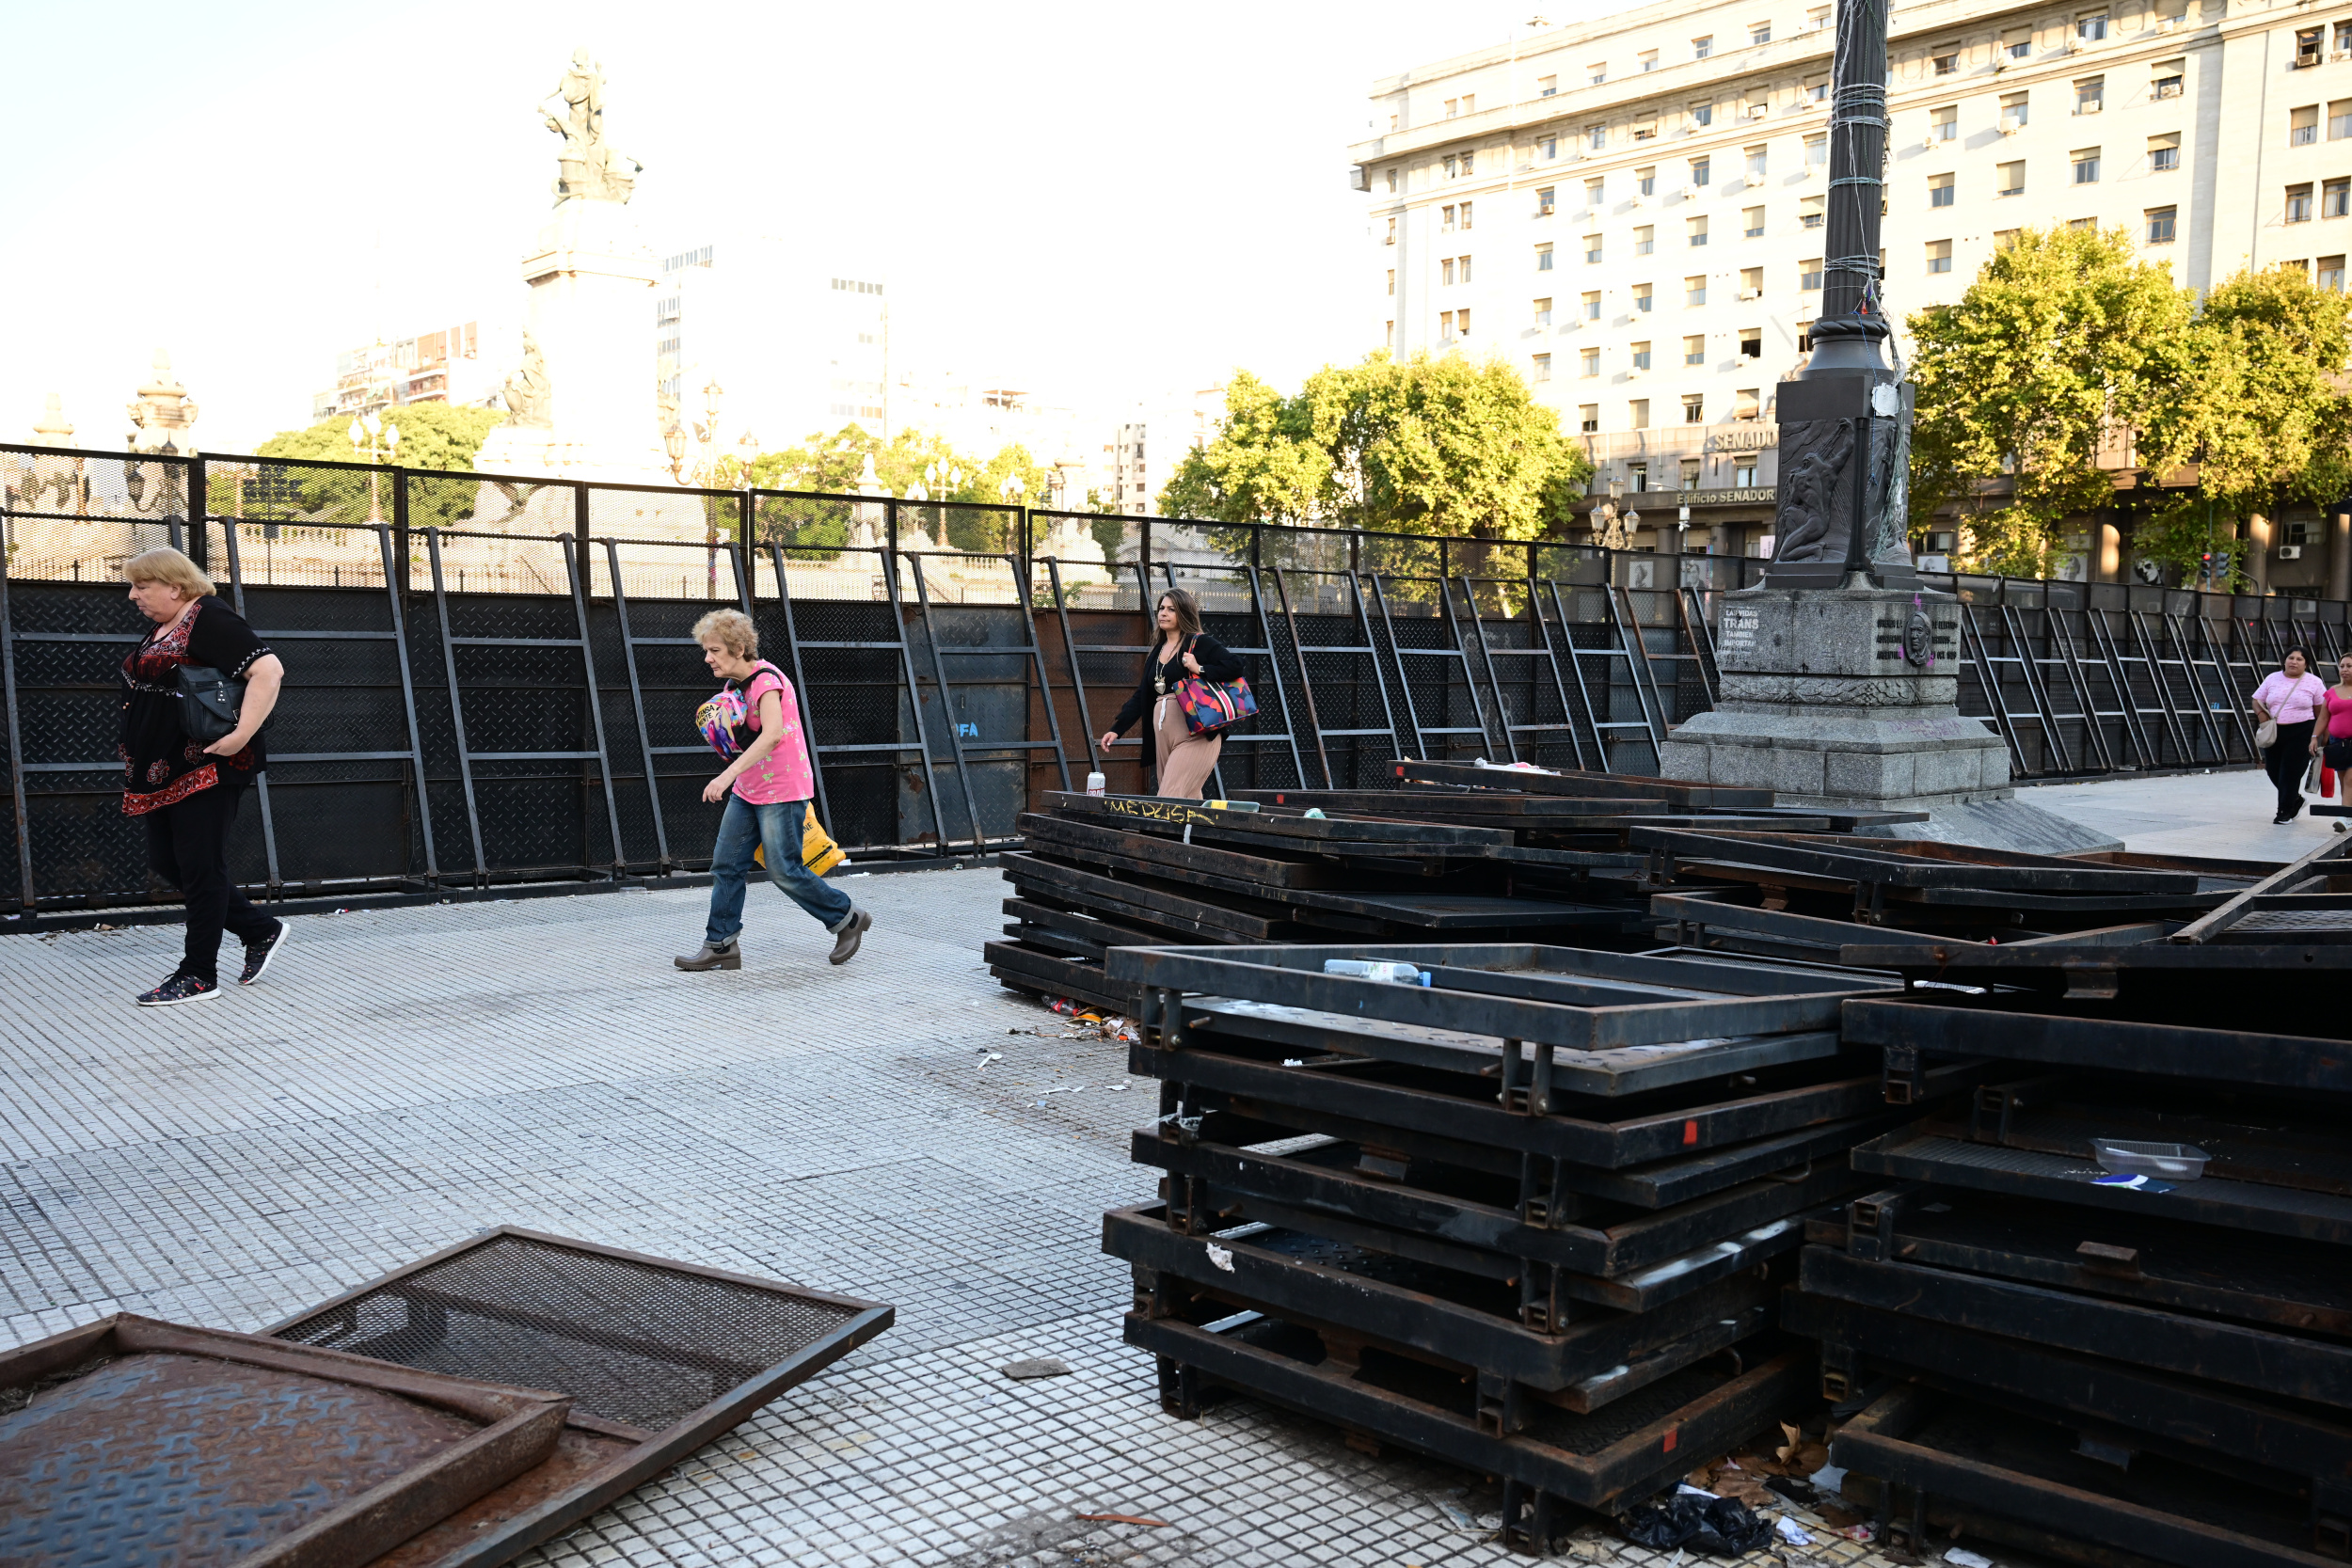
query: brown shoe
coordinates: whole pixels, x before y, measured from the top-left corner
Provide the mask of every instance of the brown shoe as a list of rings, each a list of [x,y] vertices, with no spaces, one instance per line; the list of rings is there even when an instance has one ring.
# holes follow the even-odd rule
[[[872,926],[872,917],[866,911],[853,908],[850,915],[835,932],[836,943],[829,957],[829,962],[837,965],[845,962],[859,950],[863,933]]]
[[[739,970],[742,965],[739,938],[715,944],[706,940],[697,953],[690,957],[675,957],[673,963],[679,969],[691,972],[703,972],[715,969]]]

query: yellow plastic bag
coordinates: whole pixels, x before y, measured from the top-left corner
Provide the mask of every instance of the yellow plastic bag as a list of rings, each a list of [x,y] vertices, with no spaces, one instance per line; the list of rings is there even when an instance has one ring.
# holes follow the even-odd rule
[[[818,821],[813,809],[804,809],[804,828],[803,848],[803,863],[812,874],[821,877],[847,861],[847,855]],[[755,863],[765,869],[764,846],[755,846]]]

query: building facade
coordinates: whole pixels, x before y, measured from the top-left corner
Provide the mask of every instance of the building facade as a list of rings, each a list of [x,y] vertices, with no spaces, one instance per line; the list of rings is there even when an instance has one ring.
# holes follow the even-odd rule
[[[1374,84],[1375,124],[1387,130],[1351,150],[1355,182],[1371,200],[1365,320],[1374,345],[1500,355],[1515,362],[1596,459],[1598,495],[1614,481],[1644,516],[1641,546],[1756,555],[1768,548],[1775,476],[1773,388],[1804,362],[1823,278],[1833,11],[1804,0],[1677,0],[1446,59]],[[2010,230],[2059,224],[2121,227],[2182,283],[2202,289],[2244,268],[2293,261],[2340,290],[2352,243],[2352,6],[2232,0],[2072,0],[2064,5],[1923,0],[1899,6],[1890,24],[1889,136],[1883,262],[1890,315],[1957,299]],[[2265,572],[2275,586],[2320,585],[2327,518],[2315,512],[2265,524]],[[2074,576],[2121,577],[2134,564],[2111,525],[2089,520],[2072,540]]]
[[[361,415],[402,404],[431,402],[463,405],[485,404],[498,389],[502,378],[491,371],[480,323],[467,322],[388,342],[379,341],[337,354],[334,386],[313,394],[310,420]]]

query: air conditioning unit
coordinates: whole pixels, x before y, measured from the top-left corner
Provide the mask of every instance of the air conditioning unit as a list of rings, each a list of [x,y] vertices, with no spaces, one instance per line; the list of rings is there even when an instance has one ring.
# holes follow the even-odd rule
[[[2023,128],[2019,123],[2013,121],[2004,120],[1999,127],[1999,134],[2005,136],[2012,136],[2019,134]]]
[[[1748,118],[1753,119],[1767,118],[1770,111],[1769,103],[1758,103],[1748,105]]]
[[[1931,134],[1923,139],[1921,146],[1923,151],[1933,151],[1938,144],[1936,138]]]
[[[1762,290],[1753,288],[1744,288],[1738,292],[1738,299],[1741,302],[1753,301],[1761,297]]]
[[[2298,545],[2285,545],[2278,547],[2277,556],[2280,561],[2292,561],[2300,559],[2303,552],[2303,546]]]
[[[1679,188],[1678,195],[1680,199],[1685,202],[1696,201],[1700,189],[1693,185],[1687,184]]]

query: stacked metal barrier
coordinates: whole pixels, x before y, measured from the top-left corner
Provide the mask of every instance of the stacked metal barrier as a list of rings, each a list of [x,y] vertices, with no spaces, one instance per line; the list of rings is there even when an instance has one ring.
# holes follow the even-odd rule
[[[1569,1524],[1562,1505],[1618,1513],[1804,1402],[1813,1369],[1771,1333],[1777,1293],[1804,1216],[1857,1188],[1844,1151],[1889,1124],[1877,1058],[1839,1043],[1837,1006],[1874,981],[1781,968],[1515,944],[1117,949],[1108,974],[1143,990],[1146,1037],[1131,1049],[1131,1070],[1161,1081],[1160,1117],[1134,1135],[1134,1158],[1165,1172],[1161,1204],[1106,1214],[1104,1247],[1133,1264],[1136,1291],[1125,1338],[1159,1358],[1162,1402],[1187,1417],[1220,1389],[1238,1389],[1503,1480],[1505,1539],[1537,1548]],[[1427,974],[1426,986],[1325,973],[1327,959],[1398,962]],[[1964,1085],[1965,1068],[1931,1074],[1931,1093]]]

